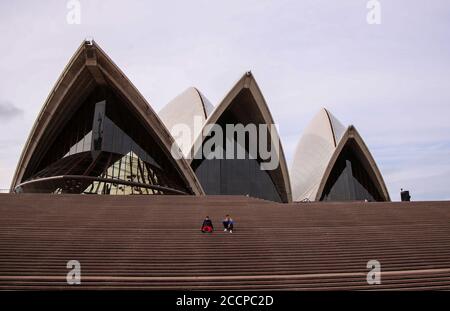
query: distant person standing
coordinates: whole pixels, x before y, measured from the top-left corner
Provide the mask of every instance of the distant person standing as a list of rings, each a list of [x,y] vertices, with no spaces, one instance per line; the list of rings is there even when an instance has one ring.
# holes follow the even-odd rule
[[[203,222],[201,229],[202,233],[211,233],[215,230],[214,229],[212,222],[209,217],[210,216],[206,216]]]
[[[233,233],[234,223],[233,219],[229,216],[231,215],[226,215],[225,219],[223,220],[224,232],[229,231],[229,233]]]

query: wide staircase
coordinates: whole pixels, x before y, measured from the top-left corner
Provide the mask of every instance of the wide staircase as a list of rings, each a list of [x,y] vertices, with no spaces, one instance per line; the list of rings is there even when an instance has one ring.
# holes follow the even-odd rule
[[[234,196],[133,196],[0,194],[0,289],[153,289],[212,290],[335,290],[450,289],[450,202],[372,203],[305,203],[279,204],[251,198]],[[81,285],[68,285],[66,281],[69,260],[78,260],[81,265]],[[367,281],[367,262],[376,259],[381,265],[381,284],[370,285]],[[202,234],[199,227],[207,214],[213,220],[216,230],[213,234]],[[233,234],[223,232],[220,221],[228,213],[236,222]]]

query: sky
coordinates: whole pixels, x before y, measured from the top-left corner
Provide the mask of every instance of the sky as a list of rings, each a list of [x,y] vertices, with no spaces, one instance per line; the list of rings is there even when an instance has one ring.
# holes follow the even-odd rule
[[[81,24],[69,24],[66,17],[70,12],[66,0],[15,1],[0,2],[0,151],[0,189],[8,189],[18,160],[28,135],[44,102],[70,58],[85,38],[93,38],[122,70],[156,111],[188,87],[195,86],[216,106],[245,71],[252,70],[277,124],[288,163],[292,160],[295,147],[305,127],[321,107],[326,107],[345,125],[355,125],[368,146],[384,177],[392,200],[400,200],[400,187],[410,190],[413,200],[449,200],[450,194],[450,0],[379,0],[381,11],[381,24],[367,24],[368,0],[303,0],[287,1],[227,0],[153,1],[81,0]]]

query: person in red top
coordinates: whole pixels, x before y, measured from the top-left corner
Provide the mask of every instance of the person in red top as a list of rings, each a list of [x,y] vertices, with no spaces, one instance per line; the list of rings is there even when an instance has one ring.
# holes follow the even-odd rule
[[[210,216],[206,216],[203,222],[201,229],[202,233],[211,233],[215,230],[214,229],[212,222],[209,217]]]

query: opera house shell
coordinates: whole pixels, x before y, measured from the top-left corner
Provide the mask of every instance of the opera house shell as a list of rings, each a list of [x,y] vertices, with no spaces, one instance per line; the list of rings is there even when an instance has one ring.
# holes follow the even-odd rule
[[[213,105],[209,101],[199,90],[193,87],[190,87],[167,104],[158,114],[161,119],[169,130],[173,135],[184,156],[188,157],[195,139],[201,132],[208,117],[214,109]],[[192,135],[183,141],[184,136],[180,136],[180,139],[177,139],[176,133],[173,132],[175,125],[186,125]]]
[[[31,131],[16,169],[11,188],[13,192],[96,194],[122,195],[127,194],[238,195],[244,195],[279,202],[332,200],[337,201],[360,200],[389,201],[389,194],[374,160],[362,139],[353,126],[346,128],[325,109],[319,112],[303,134],[295,153],[292,167],[289,173],[281,142],[276,155],[278,166],[272,170],[260,170],[261,158],[229,159],[212,159],[205,155],[197,156],[211,137],[209,129],[212,124],[223,128],[229,124],[274,125],[274,121],[262,93],[251,72],[245,73],[215,108],[198,89],[190,87],[166,105],[157,115],[139,92],[95,42],[87,41],[82,44],[68,64],[45,103]],[[173,128],[178,124],[184,124],[193,134],[187,138],[178,138]],[[269,126],[268,142],[273,144],[280,139],[275,128]],[[174,148],[178,155],[173,156]]]
[[[184,158],[176,160],[171,154],[170,149],[174,140],[162,122],[144,98],[119,69],[100,48],[95,42],[84,42],[76,52],[65,69],[51,92],[42,109],[27,141],[18,164],[12,183],[12,189],[17,192],[107,194],[188,194],[201,195],[204,191]]]
[[[295,201],[346,201],[357,200],[380,201],[390,201],[388,192],[381,174],[373,158],[364,142],[354,126],[344,127],[341,122],[326,109],[321,109],[306,128],[296,148],[291,169],[291,178],[293,193]]]
[[[192,128],[193,119],[197,117],[202,121],[201,131],[195,131],[191,142],[188,148],[189,161],[206,194],[217,195],[246,195],[279,202],[288,202],[292,201],[288,171],[282,148],[280,147],[278,166],[275,170],[265,171],[260,169],[258,159],[252,159],[247,155],[245,159],[209,159],[206,155],[196,156],[210,137],[208,130],[202,130],[213,124],[218,124],[225,132],[225,125],[232,124],[241,124],[245,126],[249,124],[275,124],[263,96],[252,74],[248,71],[235,84],[216,108],[211,111],[209,103],[200,92],[189,89],[171,102],[161,111],[162,117],[169,129],[175,124],[187,124]],[[185,99],[183,108],[179,107],[182,98]],[[186,154],[186,144],[183,144],[183,153]],[[278,137],[278,133],[271,133],[271,135]],[[171,111],[171,115],[167,115],[166,111]],[[179,112],[190,112],[190,115]]]

